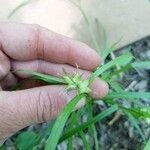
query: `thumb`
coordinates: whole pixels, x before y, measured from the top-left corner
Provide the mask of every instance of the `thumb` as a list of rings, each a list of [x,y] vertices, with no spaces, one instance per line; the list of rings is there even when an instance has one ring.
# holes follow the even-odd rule
[[[52,86],[48,86],[19,91],[13,92],[8,92],[0,91],[0,96],[1,94],[0,101],[0,138],[4,139],[13,134],[19,130],[31,124],[35,123],[39,123],[47,121],[55,117],[63,108],[67,103],[70,100],[75,96],[75,92],[67,93],[65,91],[65,87],[63,86],[59,86],[56,85]],[[84,103],[82,100],[80,104]]]

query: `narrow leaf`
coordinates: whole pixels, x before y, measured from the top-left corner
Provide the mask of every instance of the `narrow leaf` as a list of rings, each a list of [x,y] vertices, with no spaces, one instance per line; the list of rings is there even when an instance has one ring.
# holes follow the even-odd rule
[[[96,116],[94,117],[90,120],[85,123],[82,124],[75,128],[74,128],[71,130],[67,132],[61,137],[59,142],[61,142],[65,140],[71,136],[77,133],[82,130],[86,129],[87,128],[91,125],[105,118],[110,115],[117,110],[118,110],[118,105],[114,104],[116,105],[113,105],[109,108],[102,112]]]
[[[150,140],[149,138],[148,143],[147,141],[145,148],[144,146],[144,150],[150,150]]]
[[[150,107],[148,107],[144,106],[146,107],[134,108],[128,108],[126,109],[136,117],[138,118],[142,118],[147,119],[145,118],[150,118]]]
[[[118,98],[133,99],[148,98],[149,100],[150,96],[150,92],[110,92],[105,98],[107,99]]]
[[[150,69],[150,61],[139,61],[141,62],[136,62],[132,63],[132,67],[137,68]]]
[[[25,150],[32,149],[33,148],[36,143],[37,145],[38,136],[39,135],[34,132],[30,131],[25,131],[27,132],[21,132],[23,133],[19,134],[16,140],[16,144],[18,149],[21,150]]]
[[[93,137],[94,141],[95,150],[99,150],[99,144],[97,136],[97,132],[96,129],[95,124],[93,124],[89,126],[89,130],[91,133]],[[92,105],[93,107],[92,103],[93,105],[93,100],[89,98],[87,98],[88,102],[87,105],[86,109],[87,107],[88,116],[88,120],[89,120],[93,119],[94,115],[93,117],[93,109]]]
[[[73,137],[70,137],[68,140],[68,147],[67,145],[68,150],[73,150]]]
[[[7,18],[9,19],[10,18],[18,11],[20,11],[18,10],[30,3],[36,0],[27,0],[25,1],[24,1],[20,4],[14,9],[11,11]]]
[[[97,51],[100,51],[100,47],[98,42],[97,39],[97,38],[92,27],[92,25],[90,21],[89,22],[88,14],[87,16],[84,10],[81,5],[81,2],[79,2],[79,4],[74,3],[76,2],[71,1],[80,11],[86,23],[87,27],[88,30],[92,41]]]
[[[127,116],[128,114],[129,120],[130,120],[132,124],[138,132],[142,138],[145,143],[146,141],[146,140],[145,136],[143,132],[139,126],[138,123],[139,123],[137,119],[135,118],[134,117],[131,113],[126,110],[127,111],[123,111],[126,112]]]
[[[66,84],[66,81],[65,83],[64,79],[49,75],[47,75],[40,73],[29,70],[18,70],[15,72],[20,72],[26,74],[32,75],[34,78],[42,80],[47,82],[51,84]]]
[[[49,137],[47,141],[47,143],[45,149],[46,150],[55,150],[60,137],[66,122],[72,111],[75,106],[80,100],[82,98],[86,96],[83,94],[81,94],[77,96],[70,101],[66,106],[62,112],[59,116],[56,121]]]
[[[81,130],[79,133],[80,136],[83,142],[83,144],[85,148],[85,150],[91,150],[90,146],[87,140],[83,131]]]
[[[129,63],[133,58],[133,57],[130,53],[126,53],[128,54],[125,54],[115,58],[115,59],[111,61],[99,68],[93,73],[92,78],[98,77],[100,75],[104,72],[117,64],[120,64],[118,65],[123,66]]]
[[[111,47],[104,50],[105,52],[103,54],[102,58],[105,60],[108,55],[113,51],[121,40],[123,38],[121,38],[116,42],[111,46]]]

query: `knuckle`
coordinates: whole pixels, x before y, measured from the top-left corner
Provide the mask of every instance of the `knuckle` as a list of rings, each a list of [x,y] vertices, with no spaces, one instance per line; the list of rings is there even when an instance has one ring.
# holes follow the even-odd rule
[[[40,90],[39,94],[38,95],[38,100],[36,106],[36,117],[38,122],[45,122],[49,120],[51,116],[53,109],[52,111],[53,107],[53,104],[51,100],[51,97],[48,91],[44,90]]]
[[[44,47],[44,40],[43,39],[45,38],[42,38],[42,34],[43,28],[39,25],[36,24],[32,25],[32,26],[34,38],[34,46],[37,57],[37,58],[42,59],[44,58],[44,52],[45,54],[44,50],[45,52]]]
[[[38,29],[43,28],[38,24],[32,24],[32,27],[36,28],[34,29]]]

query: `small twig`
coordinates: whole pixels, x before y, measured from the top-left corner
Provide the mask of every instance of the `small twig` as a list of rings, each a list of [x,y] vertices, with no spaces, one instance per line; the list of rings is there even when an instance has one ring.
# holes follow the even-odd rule
[[[111,126],[117,121],[118,121],[123,114],[124,113],[120,110],[116,112],[115,115],[111,121],[109,121],[108,125]]]
[[[132,81],[130,85],[127,87],[126,87],[125,91],[129,91],[129,90],[133,89],[133,88],[137,83],[137,81]]]

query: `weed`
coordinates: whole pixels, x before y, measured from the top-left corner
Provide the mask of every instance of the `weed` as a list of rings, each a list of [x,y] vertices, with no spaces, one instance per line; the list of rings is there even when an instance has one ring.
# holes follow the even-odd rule
[[[143,143],[147,145],[144,150],[150,149],[150,141],[146,144],[147,140],[144,133],[140,127],[139,123],[141,119],[149,119],[150,117],[149,106],[143,104],[140,100],[144,98],[150,99],[150,92],[134,92],[126,91],[126,88],[121,85],[118,80],[121,79],[125,72],[131,69],[143,68],[150,69],[150,61],[138,61],[132,56],[130,48],[127,48],[125,53],[123,55],[116,57],[113,52],[113,50],[119,41],[115,43],[109,48],[107,48],[106,34],[103,28],[103,36],[102,38],[103,44],[101,49],[96,35],[93,30],[90,22],[87,16],[82,8],[81,3],[73,3],[78,7],[82,14],[86,22],[89,33],[97,51],[102,55],[103,61],[103,65],[94,70],[93,73],[89,79],[85,80],[81,77],[83,76],[77,72],[75,75],[71,76],[66,73],[65,75],[60,78],[42,74],[31,71],[23,71],[23,73],[27,73],[32,75],[36,78],[47,82],[51,84],[66,84],[68,90],[72,90],[76,89],[78,92],[76,96],[66,105],[63,111],[59,114],[58,118],[50,123],[48,129],[43,134],[35,135],[35,133],[22,133],[17,139],[18,142],[16,143],[19,149],[23,149],[25,150],[29,148],[32,149],[37,149],[39,143],[42,144],[45,150],[55,150],[58,144],[68,139],[68,149],[73,149],[73,142],[75,134],[79,134],[79,135],[83,142],[85,149],[89,150],[91,147],[85,135],[85,130],[86,128],[88,133],[93,137],[95,148],[96,150],[100,150],[100,146],[98,142],[97,133],[95,126],[95,123],[100,121],[105,118],[117,111],[121,111],[121,113],[125,114],[139,134],[143,140]],[[93,114],[92,108],[94,101],[88,94],[92,91],[89,87],[90,83],[97,77],[100,77],[106,80],[109,84],[111,89],[108,95],[102,99],[108,106],[109,108],[103,111],[99,114],[95,116]],[[74,112],[73,111],[75,106],[82,98],[86,98],[86,106]],[[33,142],[29,145],[20,142],[26,142],[26,137],[33,137]],[[88,117],[86,122],[81,121],[82,112],[86,113]],[[100,23],[96,19],[97,26],[99,27]],[[131,101],[134,105],[130,106]],[[118,100],[122,100],[121,104]],[[108,56],[110,56],[111,59],[108,59]],[[14,13],[13,11],[10,16]],[[116,81],[116,76],[118,79]],[[20,147],[23,145],[23,148]]]

